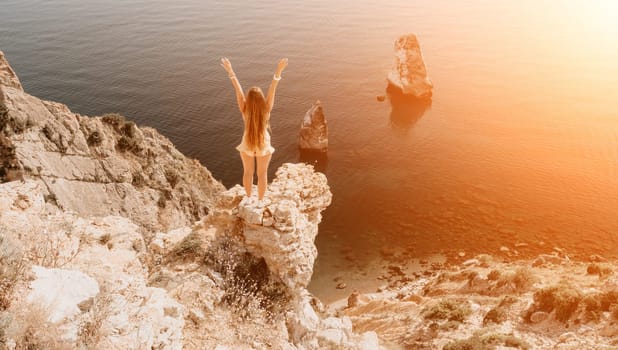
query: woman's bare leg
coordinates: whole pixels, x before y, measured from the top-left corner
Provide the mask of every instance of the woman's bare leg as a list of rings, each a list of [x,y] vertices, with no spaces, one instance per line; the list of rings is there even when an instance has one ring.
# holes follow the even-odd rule
[[[269,155],[256,157],[257,163],[258,187],[258,200],[262,200],[264,196],[268,181],[267,176],[268,170],[268,166],[272,156],[272,154],[267,154]]]
[[[247,197],[251,197],[252,188],[254,172],[254,157],[250,156],[243,152],[239,152],[241,157],[243,165],[243,186],[246,192]]]

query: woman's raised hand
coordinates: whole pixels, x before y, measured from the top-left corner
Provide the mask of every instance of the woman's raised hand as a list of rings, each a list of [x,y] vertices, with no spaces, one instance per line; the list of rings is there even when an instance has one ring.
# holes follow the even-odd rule
[[[223,57],[225,58],[221,58],[221,65],[227,72],[229,76],[233,76],[235,75],[230,61],[227,58]]]
[[[288,63],[288,59],[287,58],[283,58],[279,61],[277,69],[277,76],[280,76],[283,71],[286,67]]]

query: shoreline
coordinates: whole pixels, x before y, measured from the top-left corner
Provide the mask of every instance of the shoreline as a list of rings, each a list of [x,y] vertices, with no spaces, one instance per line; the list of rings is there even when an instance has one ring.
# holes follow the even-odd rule
[[[356,330],[376,330],[385,348],[393,350],[442,348],[452,350],[475,349],[492,349],[498,346],[521,349],[559,349],[563,350],[598,349],[614,349],[618,341],[618,331],[615,326],[618,321],[618,261],[591,255],[587,262],[574,260],[555,251],[555,254],[541,254],[537,258],[506,262],[486,254],[477,255],[464,262],[443,267],[428,275],[371,293],[356,293],[328,304],[327,308],[338,315],[351,317]]]

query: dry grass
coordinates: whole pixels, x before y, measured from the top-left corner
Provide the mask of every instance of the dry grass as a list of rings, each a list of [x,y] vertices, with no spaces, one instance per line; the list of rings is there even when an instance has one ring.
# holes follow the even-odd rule
[[[190,232],[182,241],[178,243],[172,248],[170,253],[170,257],[175,258],[190,259],[188,258],[202,259],[206,253],[202,246],[203,240],[200,234],[196,232]]]
[[[555,315],[556,319],[562,322],[567,322],[578,308],[579,305],[582,300],[582,294],[570,285],[566,283],[559,283],[559,284],[541,289],[535,291],[533,296],[534,300],[534,304],[527,310],[525,319],[529,320],[530,315],[535,312],[538,311],[550,312],[555,311]]]
[[[12,323],[12,319],[11,315],[7,312],[0,312],[0,349],[5,350],[3,349],[8,349],[7,343],[8,339],[9,328]]]
[[[522,293],[528,291],[532,286],[535,283],[536,279],[528,267],[521,267],[513,272],[509,272],[503,273],[497,278],[496,287],[499,289],[505,289],[510,290],[514,292]]]
[[[101,331],[104,321],[111,315],[111,309],[110,307],[112,299],[110,294],[102,291],[89,302],[87,303],[80,304],[80,308],[88,312],[88,317],[85,321],[81,323],[78,332],[78,339],[77,343],[80,348],[91,349],[99,349],[98,345],[104,337]]]
[[[79,247],[69,255],[61,255],[62,245],[62,240],[46,232],[43,234],[39,235],[35,241],[29,242],[29,245],[26,249],[26,257],[32,264],[52,268],[60,268],[71,262],[80,252]]]
[[[0,311],[6,310],[10,305],[13,298],[13,292],[15,287],[23,278],[27,268],[27,264],[24,258],[23,253],[10,243],[3,234],[0,237]]]
[[[586,295],[582,299],[582,303],[584,311],[584,314],[587,320],[592,320],[597,321],[600,319],[603,312],[610,312],[612,318],[618,320],[618,317],[614,317],[614,312],[618,316],[618,290],[610,290],[604,292]]]
[[[23,311],[16,314],[8,332],[8,337],[14,341],[16,346],[15,350],[33,350],[37,349],[54,350],[58,350],[73,349],[72,344],[62,340],[62,333],[57,325],[48,321],[49,313],[45,307],[37,304],[32,304],[23,308]]]
[[[270,322],[276,320],[278,316],[283,315],[291,297],[287,287],[271,273],[263,258],[258,258],[247,252],[235,242],[228,238],[223,238],[213,243],[205,255],[204,263],[220,273],[223,278],[223,286],[224,294],[222,301],[227,305],[243,320],[249,319]]]
[[[496,349],[498,346],[503,347],[513,348],[526,350],[530,349],[530,345],[521,339],[509,334],[497,333],[486,334],[476,333],[467,339],[457,340],[449,343],[442,348],[445,350],[487,350]]]
[[[444,299],[423,310],[422,314],[425,319],[463,322],[471,312],[471,309],[466,301],[458,300]]]
[[[613,270],[609,265],[600,263],[593,263],[587,266],[587,273],[593,275],[597,275],[601,278],[609,276],[613,274]]]

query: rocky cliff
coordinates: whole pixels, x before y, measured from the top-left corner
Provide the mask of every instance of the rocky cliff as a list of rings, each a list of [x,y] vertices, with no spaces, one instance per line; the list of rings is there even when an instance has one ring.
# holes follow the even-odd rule
[[[152,128],[140,127],[116,114],[88,118],[71,112],[65,105],[38,99],[24,92],[19,80],[0,52],[0,186],[0,349],[40,348],[149,349],[378,349],[376,332],[354,333],[350,318],[330,314],[307,290],[317,252],[314,243],[322,211],[330,204],[331,194],[324,175],[303,164],[284,164],[269,187],[266,205],[259,207],[245,200],[239,186],[226,190],[201,164],[180,154],[169,141]]]
[[[197,160],[187,158],[177,151],[171,142],[154,129],[147,127],[139,127],[117,114],[108,114],[98,117],[87,117],[71,112],[65,105],[40,99],[25,93],[16,75],[0,51],[0,143],[2,147],[0,181],[26,178],[41,183],[46,200],[53,202],[62,208],[86,215],[119,215],[127,217],[149,231],[164,230],[190,225],[208,212],[216,197],[224,188]]]

